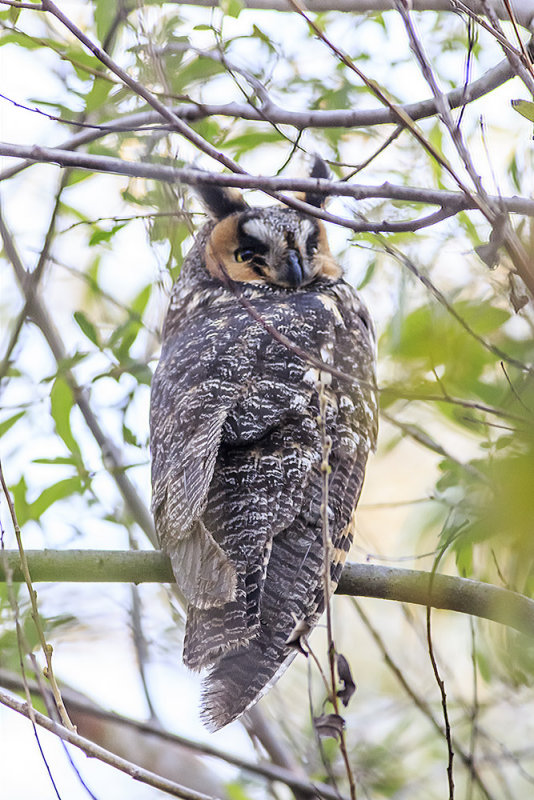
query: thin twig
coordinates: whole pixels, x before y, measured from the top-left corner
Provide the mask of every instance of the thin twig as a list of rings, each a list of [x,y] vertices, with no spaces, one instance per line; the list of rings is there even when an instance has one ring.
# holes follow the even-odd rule
[[[448,395],[434,395],[416,392],[411,392],[399,387],[392,385],[387,386],[383,386],[379,388],[380,393],[388,395],[393,395],[400,399],[440,403],[441,402],[456,405],[462,408],[466,408],[512,420],[524,425],[528,429],[532,424],[531,420],[505,410],[493,407],[474,401],[468,401]]]
[[[447,770],[447,774],[449,794],[449,800],[454,800],[454,778],[453,767],[454,749],[449,718],[447,698],[444,680],[442,679],[434,652],[431,625],[431,614],[432,610],[431,605],[428,605],[426,611],[426,634],[427,638],[428,652],[436,682],[440,693],[444,723],[444,733],[447,746],[448,759]],[[431,573],[430,590],[439,565],[440,560],[448,548],[450,543],[450,538],[440,550],[434,561]]]
[[[325,382],[321,379],[319,391],[319,413],[322,453],[321,468],[322,480],[321,509],[323,553],[323,593],[326,616],[327,646],[327,654],[329,669],[328,694],[335,714],[340,717],[339,701],[336,686],[336,651],[333,633],[331,601],[331,566],[333,559],[333,547],[329,527],[329,477],[331,470],[329,461],[332,445],[331,438],[327,435],[326,424],[328,404]],[[343,759],[348,780],[351,800],[356,800],[356,785],[348,754],[344,727],[340,726],[339,731],[339,746]]]
[[[408,681],[403,670],[394,660],[378,630],[364,611],[361,604],[353,599],[353,606],[370,634],[381,653],[385,663],[414,704],[428,720],[440,737],[445,737],[444,731],[428,703]],[[453,743],[456,752],[475,783],[476,783],[487,800],[493,800],[493,796],[485,784],[481,775],[470,759],[470,754],[464,750],[460,743],[454,738]]]
[[[35,295],[49,257],[57,219],[61,204],[61,197],[68,180],[70,171],[66,169],[61,175],[58,189],[55,198],[52,212],[43,244],[36,267],[31,273],[27,273],[23,292],[25,297],[24,304],[14,326],[0,366],[0,382],[9,368],[11,355],[16,345],[23,326],[31,310],[31,298]]]
[[[470,464],[462,461],[454,456],[427,433],[416,425],[399,420],[395,417],[385,411],[381,411],[381,417],[399,429],[404,434],[428,449],[447,459],[475,477],[485,479],[482,473]]]
[[[55,703],[63,725],[70,730],[74,730],[65,708],[52,666],[52,646],[46,642],[37,605],[37,596],[33,586],[28,563],[24,549],[20,530],[13,502],[4,477],[2,466],[0,461],[0,482],[8,507],[18,547],[20,562],[30,600],[32,610],[31,614],[46,663],[46,676],[50,684]]]

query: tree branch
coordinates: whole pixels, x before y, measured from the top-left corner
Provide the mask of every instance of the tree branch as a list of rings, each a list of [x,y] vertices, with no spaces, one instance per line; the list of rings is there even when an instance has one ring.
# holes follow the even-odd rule
[[[184,103],[172,109],[177,117],[192,122],[211,116],[220,116],[253,121],[265,121],[266,115],[270,123],[290,125],[300,131],[310,128],[344,127],[349,128],[372,126],[395,123],[395,117],[388,108],[290,111],[271,102],[256,110],[251,104],[230,103],[222,104]],[[161,119],[160,114],[152,110],[132,114],[78,133],[58,145],[58,149],[71,150],[92,142],[110,133],[136,130],[142,132],[144,127],[156,125]],[[515,73],[506,58],[478,79],[467,85],[456,88],[446,95],[447,102],[453,109],[474,101],[511,79]],[[432,116],[437,112],[435,100],[431,98],[399,107],[414,121]],[[0,181],[12,177],[35,162],[24,161],[0,173]]]
[[[315,12],[339,11],[353,13],[376,13],[391,10],[394,6],[394,0],[308,0],[306,5],[310,11]],[[412,0],[411,6],[414,11],[442,11],[454,13],[457,9],[454,0]],[[515,18],[519,25],[531,30],[534,18],[534,0],[516,0],[514,7]],[[243,0],[243,6],[247,9],[284,11],[291,11],[286,0]],[[213,8],[219,8],[218,0],[167,0],[168,3]],[[0,0],[0,4],[37,11],[45,11],[45,4],[22,2],[18,0]],[[509,14],[504,3],[493,0],[491,4],[492,12],[499,18],[509,22]],[[475,12],[486,13],[478,0],[471,0],[465,4]],[[132,4],[132,10],[137,8],[137,4]]]
[[[309,0],[306,4],[308,9],[313,12],[339,11],[357,13],[366,13],[381,12],[393,9],[395,0]],[[514,4],[515,18],[521,26],[531,29],[534,17],[534,0],[516,0]],[[412,0],[411,6],[414,11],[440,11],[453,12],[457,9],[453,0]],[[243,0],[244,8],[263,10],[289,11],[287,0]],[[169,0],[167,2],[206,7],[218,7],[218,0]],[[509,16],[504,3],[495,1],[490,4],[495,14],[501,19],[509,21]],[[485,13],[478,0],[470,0],[465,4],[477,12]]]
[[[0,142],[0,155],[31,159],[33,162],[50,163],[92,171],[165,181],[170,183],[177,182],[194,187],[201,184],[215,185],[245,189],[264,189],[268,191],[313,192],[330,196],[342,196],[360,200],[371,198],[401,200],[408,202],[436,205],[456,211],[475,209],[477,205],[460,192],[393,185],[387,182],[377,186],[363,185],[323,179],[270,177],[208,172],[201,170],[138,162],[131,162],[111,157],[76,153],[66,150],[42,147],[37,145],[29,146]],[[517,196],[507,197],[490,196],[490,200],[501,203],[507,212],[534,216],[534,200]],[[360,231],[369,229],[367,224],[346,220],[347,227]],[[333,216],[325,214],[325,219]],[[318,211],[318,216],[324,216]]]
[[[470,614],[506,625],[530,636],[534,636],[534,601],[518,593],[489,584],[457,577],[412,570],[365,564],[348,563],[345,567],[336,593],[406,602]],[[27,550],[26,554],[33,582],[91,582],[174,583],[174,578],[169,559],[160,551]],[[5,550],[9,567],[13,572],[13,582],[21,581],[23,577],[20,568],[18,551]],[[5,581],[4,567],[0,564],[0,581]]]
[[[270,781],[278,781],[308,796],[319,796],[325,800],[344,800],[332,787],[320,782],[312,782],[288,769],[264,761],[256,762],[241,756],[229,753],[214,745],[170,732],[152,721],[142,721],[107,710],[98,705],[84,695],[67,687],[61,686],[62,693],[66,706],[74,714],[78,712],[115,724],[119,724],[177,746],[200,755],[212,757],[232,765],[251,774],[260,776]],[[0,686],[13,691],[20,691],[22,687],[22,680],[16,673],[0,669]],[[29,688],[33,695],[39,695],[39,688],[36,682],[28,681]]]
[[[28,704],[19,700],[0,690],[0,704],[5,706],[28,718],[32,714],[37,724],[58,736],[63,740],[79,748],[89,756],[97,759],[127,774],[135,780],[153,786],[170,795],[187,800],[213,800],[209,796],[196,792],[158,775],[118,756],[89,740],[71,731],[34,709],[30,710]]]

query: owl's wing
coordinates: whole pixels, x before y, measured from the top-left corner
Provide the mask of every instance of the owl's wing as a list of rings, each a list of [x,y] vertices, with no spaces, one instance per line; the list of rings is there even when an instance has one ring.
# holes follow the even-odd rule
[[[177,583],[189,603],[200,608],[221,605],[235,596],[236,568],[201,520],[214,471],[224,426],[230,410],[236,402],[251,367],[247,354],[249,346],[246,336],[239,340],[240,330],[221,332],[217,312],[208,309],[195,314],[176,330],[166,332],[160,361],[152,383],[150,418],[153,498],[152,505],[157,533],[163,548],[170,556]]]
[[[235,569],[207,529],[198,522],[212,477],[222,431],[228,408],[208,396],[203,387],[178,395],[176,385],[167,393],[161,390],[162,384],[173,380],[168,376],[154,382],[155,388],[152,404],[152,434],[151,438],[153,489],[153,510],[156,528],[161,544],[170,557],[179,587],[190,604],[201,605],[219,604],[231,599],[235,590]],[[183,437],[183,430],[190,430],[190,438]]]

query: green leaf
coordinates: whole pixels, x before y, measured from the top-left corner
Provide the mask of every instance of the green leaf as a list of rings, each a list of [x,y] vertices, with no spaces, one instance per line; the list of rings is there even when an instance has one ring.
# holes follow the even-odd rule
[[[173,90],[176,92],[184,92],[190,85],[200,81],[204,81],[213,76],[225,72],[224,65],[216,61],[207,58],[197,57],[186,66],[180,69],[179,74],[174,77],[172,83]]]
[[[91,91],[86,96],[85,110],[89,113],[93,111],[102,109],[114,84],[110,81],[101,78],[95,77]]]
[[[110,230],[96,229],[92,235],[89,240],[89,246],[92,247],[100,243],[105,242],[109,242],[115,234],[123,228],[124,228],[127,223],[119,223],[113,226]]]
[[[80,476],[75,476],[61,480],[43,490],[37,499],[30,504],[29,508],[30,518],[38,521],[44,512],[52,505],[59,500],[64,499],[76,493],[82,492],[83,488],[83,484]]]
[[[69,386],[61,376],[57,376],[52,387],[50,396],[51,404],[51,412],[55,425],[57,433],[62,439],[69,450],[75,455],[80,456],[80,448],[72,433],[70,422],[70,414],[74,401],[73,395]]]
[[[29,505],[27,499],[27,483],[23,474],[16,485],[10,487],[19,526],[22,526],[30,518],[29,513]]]
[[[77,466],[78,463],[76,459],[72,457],[63,457],[59,456],[54,458],[37,458],[32,460],[32,463],[38,464],[53,465],[62,465]]]
[[[525,118],[534,123],[534,102],[524,100],[520,99],[512,99],[511,102],[512,108]]]
[[[148,302],[150,298],[152,290],[152,284],[149,284],[143,288],[130,304],[131,310],[135,312],[140,318],[145,310]]]
[[[96,57],[84,50],[76,46],[72,46],[64,50],[62,56],[63,59],[70,62],[80,80],[87,80],[93,75],[95,71],[99,72],[103,72],[103,65]]]
[[[18,46],[23,47],[29,50],[33,50],[46,47],[46,43],[35,39],[21,32],[11,32],[7,33],[3,31],[0,37],[0,47],[9,44],[15,44]]]
[[[124,442],[128,444],[134,446],[139,447],[140,445],[138,440],[136,436],[132,430],[125,424],[123,424],[122,429]]]
[[[358,291],[359,291],[367,285],[372,278],[375,272],[377,264],[377,259],[373,259],[368,266],[364,275],[357,287]]]
[[[224,14],[237,19],[244,7],[243,3],[239,0],[220,0],[220,7]]]
[[[234,781],[226,784],[226,793],[229,799],[230,800],[250,800],[250,796],[244,789],[243,785],[240,782]]]
[[[9,12],[9,17],[10,21],[14,26],[17,23],[20,13],[22,9],[20,8],[14,7],[10,7]]]
[[[103,44],[117,13],[117,4],[116,0],[96,0],[94,14],[94,18],[96,26],[96,30],[99,41]]]
[[[262,31],[257,25],[253,24],[252,29],[253,33],[251,34],[256,38],[257,38],[272,52],[276,52],[276,48],[274,47],[270,36]]]
[[[93,173],[88,170],[78,169],[72,169],[68,171],[66,186],[72,186],[83,181],[88,179],[92,177]]]
[[[21,411],[12,416],[0,423],[0,438],[20,419],[25,415],[25,411]]]
[[[261,131],[254,128],[250,128],[244,133],[231,139],[227,139],[225,143],[226,147],[233,150],[237,158],[238,157],[262,144],[275,143],[283,141],[283,137],[278,131],[270,129]]]
[[[100,347],[99,337],[98,332],[92,322],[88,319],[83,311],[76,311],[73,316],[78,325],[86,337],[94,344],[98,347]]]

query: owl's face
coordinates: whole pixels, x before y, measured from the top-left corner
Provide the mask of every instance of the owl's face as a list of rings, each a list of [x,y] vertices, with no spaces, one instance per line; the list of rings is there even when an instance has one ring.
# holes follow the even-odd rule
[[[250,208],[238,191],[207,185],[198,187],[198,191],[215,223],[208,238],[205,251],[205,266],[212,276],[223,281],[228,277],[235,281],[272,284],[289,289],[296,289],[310,283],[319,277],[335,280],[341,277],[341,270],[330,252],[325,227],[320,220],[307,216],[287,207]],[[310,177],[323,178],[328,176],[328,169],[322,160],[316,157]],[[303,198],[309,203],[318,207],[322,205],[323,197],[309,193]]]
[[[341,270],[330,253],[325,229],[320,221],[284,207],[273,207],[264,209],[251,209],[230,214],[217,223],[212,231],[206,247],[206,267],[213,276],[221,279],[225,274],[235,281],[275,284],[292,290],[310,283],[319,276],[335,279],[341,276]]]

